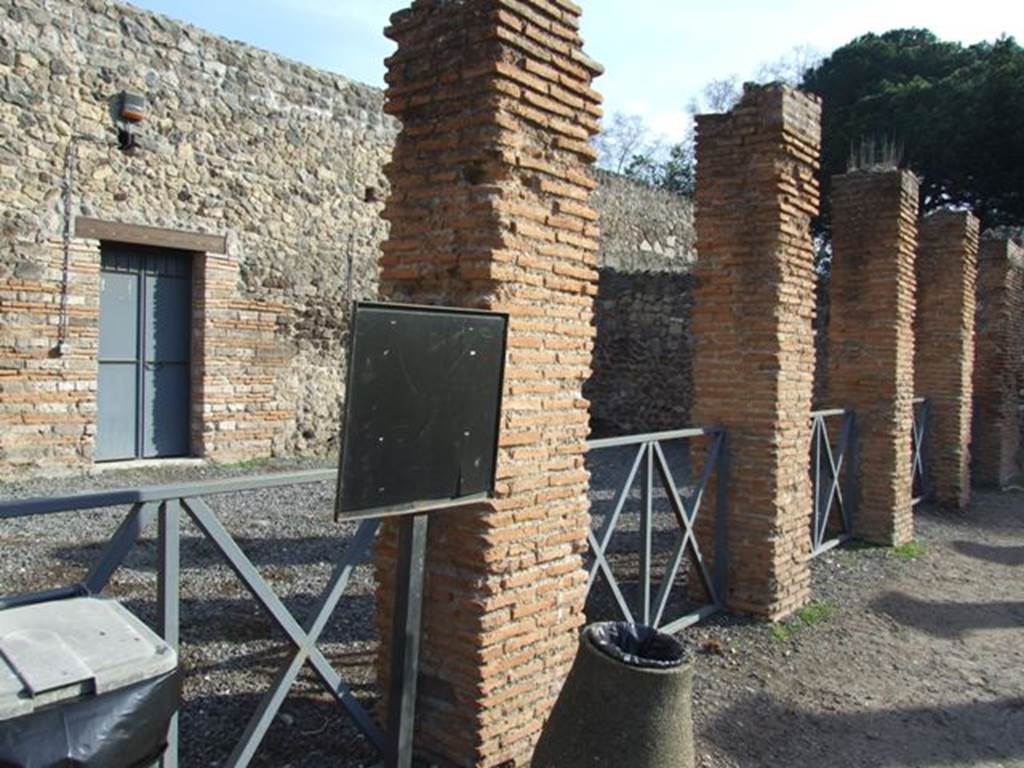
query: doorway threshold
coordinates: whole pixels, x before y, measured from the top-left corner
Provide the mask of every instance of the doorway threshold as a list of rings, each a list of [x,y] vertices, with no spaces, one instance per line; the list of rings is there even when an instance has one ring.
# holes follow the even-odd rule
[[[192,457],[182,457],[178,458],[135,459],[101,462],[94,463],[88,474],[100,474],[110,471],[143,470],[148,469],[185,468],[197,468],[207,466],[209,462],[205,459]]]

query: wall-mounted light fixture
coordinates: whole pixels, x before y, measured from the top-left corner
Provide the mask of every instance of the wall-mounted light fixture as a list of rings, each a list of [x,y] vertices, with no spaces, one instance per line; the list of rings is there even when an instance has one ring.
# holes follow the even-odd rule
[[[137,147],[137,141],[133,128],[147,117],[147,100],[140,94],[128,91],[122,91],[114,97],[111,105],[115,123],[118,133],[118,141],[120,149],[124,151],[134,151]]]

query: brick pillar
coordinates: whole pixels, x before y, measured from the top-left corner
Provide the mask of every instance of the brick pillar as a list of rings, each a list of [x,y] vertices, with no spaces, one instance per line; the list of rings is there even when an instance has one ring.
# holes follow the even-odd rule
[[[977,218],[966,212],[940,211],[926,217],[921,224],[916,268],[917,284],[915,327],[915,390],[918,396],[929,398],[931,416],[924,449],[927,456],[929,485],[938,504],[959,508],[965,507],[970,499],[970,450],[974,355],[975,298],[979,226]]]
[[[419,0],[392,17],[387,33],[399,46],[388,62],[387,110],[403,123],[387,173],[392,189],[384,214],[391,226],[381,262],[381,294],[389,300],[484,308],[510,313],[510,332],[498,464],[497,498],[480,510],[435,514],[430,534],[416,748],[444,766],[524,766],[573,659],[583,618],[586,576],[582,561],[589,523],[584,445],[588,430],[588,405],[580,392],[591,371],[593,297],[596,293],[597,215],[588,203],[595,184],[589,170],[595,156],[587,141],[598,129],[600,97],[590,86],[600,67],[583,54],[578,29],[581,10],[568,0]],[[381,638],[388,639],[394,536],[383,536],[377,555]],[[386,682],[387,643],[377,668]]]
[[[856,468],[859,492],[854,502],[854,532],[865,540],[886,545],[904,544],[913,538],[911,429],[914,392],[914,321],[916,278],[915,271],[919,182],[910,171],[856,171],[834,178],[832,197],[833,253],[829,334],[829,406],[854,408],[857,420]]]
[[[1022,353],[1024,342],[1024,250],[1010,240],[983,240],[981,245],[978,264],[976,332],[976,352],[974,376],[974,413],[972,455],[972,479],[978,486],[1003,487],[1013,482],[1019,473],[1017,453],[1020,443],[1019,389],[1024,368]]]
[[[815,357],[812,325],[815,303],[814,253],[808,224],[818,210],[819,195],[820,101],[791,88],[775,85],[748,88],[741,102],[730,114],[698,116],[698,169],[696,221],[698,244],[693,328],[696,341],[694,371],[696,424],[723,424],[729,432],[731,473],[728,500],[728,604],[732,609],[775,619],[786,615],[805,603],[809,595],[810,522],[812,503],[809,472],[810,416]]]

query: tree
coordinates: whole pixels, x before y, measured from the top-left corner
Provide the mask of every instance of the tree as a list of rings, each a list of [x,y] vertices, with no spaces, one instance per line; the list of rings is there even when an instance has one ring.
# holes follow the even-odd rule
[[[737,75],[732,75],[709,81],[702,89],[699,94],[691,99],[686,107],[691,116],[709,113],[723,113],[732,109],[742,96],[742,85]]]
[[[756,81],[760,83],[779,82],[794,86],[798,86],[803,80],[807,72],[817,67],[823,60],[823,55],[818,49],[808,45],[797,45],[789,52],[775,61],[766,64],[762,64],[757,73]]]
[[[663,160],[647,155],[635,155],[625,170],[625,175],[643,183],[681,195],[692,196],[695,191],[696,176],[695,155],[692,132],[683,141],[673,145],[667,150],[667,157]]]
[[[639,115],[629,115],[617,111],[604,124],[601,131],[594,139],[593,143],[599,154],[598,166],[616,173],[624,173],[636,156],[655,157],[661,150],[661,142],[653,137],[650,130]]]
[[[881,35],[867,34],[841,47],[804,75],[802,87],[823,97],[823,213],[827,210],[831,176],[847,171],[851,155],[859,155],[864,144],[885,145],[902,149],[903,163],[922,177],[922,202],[925,210],[955,205],[972,209],[986,226],[1024,224],[1024,50],[1011,37],[967,47],[940,39],[924,29],[899,29]],[[823,216],[821,231],[827,231],[827,216]]]

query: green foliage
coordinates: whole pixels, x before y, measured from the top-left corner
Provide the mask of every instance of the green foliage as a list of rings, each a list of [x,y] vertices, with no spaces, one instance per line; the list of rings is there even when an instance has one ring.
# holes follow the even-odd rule
[[[785,642],[789,640],[802,630],[824,623],[832,619],[837,614],[837,608],[833,603],[823,600],[815,601],[796,611],[794,617],[786,622],[772,625],[772,638],[779,642]]]
[[[670,146],[667,159],[660,161],[651,155],[634,155],[625,169],[625,176],[649,185],[683,195],[692,196],[695,190],[696,174],[694,146],[690,140]]]
[[[849,158],[862,144],[888,142],[903,148],[905,164],[923,178],[922,201],[926,210],[949,206],[971,207],[987,226],[1024,224],[1024,49],[1011,37],[969,46],[939,40],[933,33],[922,29],[898,29],[880,35],[868,34],[851,41],[804,75],[802,87],[823,97],[823,211],[827,211],[831,176],[846,172]]]
[[[807,626],[811,626],[825,622],[832,618],[835,614],[837,609],[831,602],[825,601],[815,601],[796,611],[796,616],[803,625]]]
[[[926,553],[926,547],[922,543],[915,541],[910,542],[893,548],[890,551],[893,557],[905,560],[916,560],[922,558]]]

